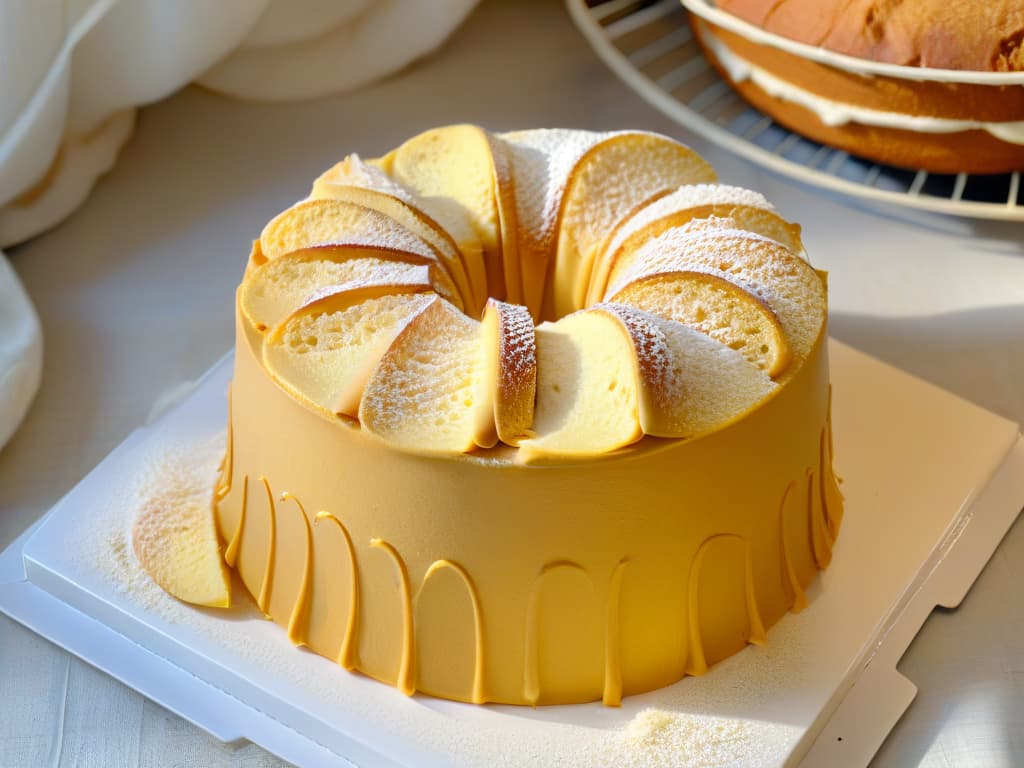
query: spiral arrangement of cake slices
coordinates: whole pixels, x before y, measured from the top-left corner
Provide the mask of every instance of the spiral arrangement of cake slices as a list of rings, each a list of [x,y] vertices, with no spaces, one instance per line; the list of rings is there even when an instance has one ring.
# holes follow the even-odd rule
[[[310,408],[409,450],[456,454],[512,445],[521,461],[590,457],[617,450],[646,436],[694,438],[730,424],[768,398],[797,370],[825,325],[825,283],[804,258],[798,227],[783,220],[760,194],[715,183],[715,172],[697,153],[667,137],[638,131],[604,133],[545,129],[495,135],[475,126],[461,125],[429,130],[375,161],[349,156],[318,178],[309,196],[271,220],[255,243],[238,299],[243,319],[262,337],[262,365],[278,384]]]

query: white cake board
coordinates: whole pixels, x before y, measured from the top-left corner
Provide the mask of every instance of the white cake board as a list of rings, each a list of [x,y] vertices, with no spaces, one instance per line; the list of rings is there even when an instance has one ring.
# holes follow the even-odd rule
[[[717,765],[865,766],[911,701],[917,689],[896,671],[897,662],[935,605],[957,606],[1024,504],[1024,445],[1016,425],[838,343],[831,343],[836,460],[848,506],[832,564],[809,593],[811,607],[770,629],[766,648],[750,647],[708,672],[646,695],[627,697],[618,710],[596,704],[533,709],[502,706],[478,707],[401,694],[290,645],[279,627],[261,619],[248,601],[239,598],[230,613],[194,609],[168,597],[142,578],[130,583],[112,569],[110,543],[130,520],[123,491],[162,447],[209,439],[223,430],[230,357],[215,365],[185,400],[153,424],[136,431],[41,520],[0,555],[0,610],[224,741],[251,740],[294,764],[314,766],[599,765],[603,747],[628,733],[638,713],[651,708],[670,711],[684,736],[701,735],[709,717],[724,725],[731,741],[710,744]],[[666,754],[663,743],[659,765],[712,765],[690,748]],[[669,734],[652,733],[646,750]]]

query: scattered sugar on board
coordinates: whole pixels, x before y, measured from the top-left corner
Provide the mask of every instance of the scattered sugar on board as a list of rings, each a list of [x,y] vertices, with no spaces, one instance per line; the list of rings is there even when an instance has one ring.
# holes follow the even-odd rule
[[[151,504],[172,504],[190,499],[211,497],[225,443],[224,431],[204,440],[186,444],[172,444],[145,457],[139,470],[124,487],[120,495],[108,505],[113,515],[103,537],[104,547],[92,553],[94,568],[107,574],[121,593],[130,593],[147,609],[159,611],[162,606],[181,605],[178,601],[165,594],[140,567],[132,547],[132,527],[140,510]]]
[[[522,766],[558,766],[562,768],[704,768],[708,766],[781,766],[803,732],[796,726],[760,720],[778,690],[798,683],[807,649],[800,644],[802,616],[791,616],[769,631],[767,646],[754,646],[716,665],[706,676],[684,680],[654,692],[624,699],[622,708],[603,708],[600,704],[535,709],[499,706],[475,707],[418,696],[408,698],[389,687],[340,669],[336,664],[290,644],[281,628],[264,619],[237,580],[233,585],[231,610],[197,609],[165,595],[140,568],[131,549],[130,531],[140,499],[176,481],[198,488],[214,477],[223,451],[224,434],[193,440],[162,440],[147,453],[118,468],[126,471],[116,482],[127,490],[111,498],[97,500],[88,520],[78,521],[67,534],[76,542],[77,579],[84,582],[99,580],[117,595],[117,601],[130,613],[143,615],[158,626],[162,621],[187,645],[201,644],[203,651],[229,663],[269,691],[287,692],[328,722],[346,722],[355,734],[377,734],[373,742],[386,747],[398,743],[406,756],[413,755],[417,766],[517,767]]]

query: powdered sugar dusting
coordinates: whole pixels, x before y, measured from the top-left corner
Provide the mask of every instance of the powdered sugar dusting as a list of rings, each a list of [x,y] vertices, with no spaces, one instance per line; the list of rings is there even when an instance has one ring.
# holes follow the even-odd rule
[[[712,227],[713,231],[693,231],[682,227],[669,230],[639,248],[610,280],[607,295],[613,296],[632,281],[645,276],[680,270],[702,271],[729,281],[760,298],[776,313],[794,353],[801,357],[810,351],[825,318],[825,290],[821,280],[810,266],[774,240],[748,232]]]
[[[649,132],[629,131],[597,144],[576,167],[563,209],[558,258],[563,260],[565,248],[571,247],[584,256],[601,243],[620,221],[646,201],[684,185],[715,181],[715,172],[702,157],[687,147],[665,136]]]
[[[525,383],[532,379],[535,387],[536,367],[536,343],[534,325],[529,312],[525,307],[492,300],[498,308],[499,316],[499,342],[500,386],[510,392],[515,392],[523,389]]]
[[[725,205],[750,207],[773,212],[775,208],[759,193],[743,188],[717,184],[696,184],[684,186],[644,207],[619,227],[605,249],[605,255],[612,255],[633,235],[660,219],[696,208]]]
[[[437,254],[427,242],[390,217],[372,209],[339,200],[319,198],[300,202],[281,214],[269,223],[261,236],[262,251],[270,258],[299,249],[317,245],[352,245],[370,248],[377,247],[414,254],[426,260],[437,261]]]
[[[349,284],[374,285],[424,283],[448,298],[455,289],[447,275],[436,263],[425,266],[386,256],[402,257],[402,254],[389,254],[379,250],[366,251],[320,247],[284,255],[265,264],[246,275],[241,291],[242,309],[257,328],[274,328],[302,305],[309,303],[311,294],[329,287]]]
[[[471,448],[474,428],[474,402],[480,365],[479,322],[467,317],[443,299],[436,299],[413,318],[399,334],[381,359],[365,388],[358,416],[364,428],[392,443],[425,450],[457,453]]]
[[[669,407],[674,400],[679,387],[678,376],[672,365],[670,349],[665,335],[652,316],[624,305],[611,303],[603,303],[594,306],[592,309],[606,312],[616,318],[626,329],[632,341],[641,377],[641,396],[651,397],[660,408]]]
[[[120,593],[133,595],[147,610],[162,612],[169,607],[186,606],[167,595],[140,566],[132,547],[132,528],[140,522],[140,512],[156,505],[195,504],[212,509],[212,500],[219,461],[223,455],[226,434],[223,430],[211,437],[182,444],[172,444],[143,458],[134,476],[125,484],[119,497],[110,500],[111,519],[99,525],[93,550],[83,548],[82,553],[88,555],[91,567],[106,577]],[[149,541],[161,536],[160,529],[149,526],[137,531]]]
[[[394,293],[404,293],[430,289],[432,285],[428,267],[424,265],[406,265],[410,268],[393,275],[384,276],[372,274],[366,277],[337,284],[323,285],[315,289],[308,294],[300,309],[305,309],[316,303],[334,296],[341,296],[352,293],[361,293],[368,295],[367,291],[377,288],[392,289]]]
[[[574,167],[589,149],[615,134],[610,132],[601,133],[569,129],[539,129],[500,134],[508,144],[515,189],[518,218],[527,238],[548,248],[552,247],[558,215],[567,181]]]
[[[311,197],[319,197],[318,190],[322,185],[349,185],[361,187],[390,195],[410,205],[418,206],[418,196],[412,191],[391,178],[380,167],[362,160],[359,155],[353,153],[324,173],[315,181]]]

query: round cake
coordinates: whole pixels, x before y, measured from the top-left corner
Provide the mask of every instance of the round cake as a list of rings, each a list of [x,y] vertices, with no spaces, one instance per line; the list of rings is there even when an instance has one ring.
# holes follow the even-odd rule
[[[942,0],[909,0],[902,2],[827,0],[718,0],[710,13],[703,2],[689,4],[701,16],[691,15],[693,29],[709,60],[746,100],[787,127],[815,140],[882,163],[942,173],[993,173],[1024,169],[1024,81],[1018,73],[1024,72],[1024,4],[1017,0],[997,0],[981,11],[975,4]],[[752,27],[727,22],[738,18]],[[749,34],[751,28],[771,35]]]
[[[463,701],[535,705],[620,700],[676,681],[757,642],[784,613],[806,605],[805,589],[831,558],[843,504],[832,468],[825,279],[807,263],[798,232],[757,192],[716,184],[713,169],[692,150],[664,136],[636,131],[533,130],[496,135],[471,125],[428,130],[378,160],[349,156],[318,178],[309,196],[271,220],[255,243],[236,300],[237,341],[226,458],[215,495],[215,515],[226,558],[266,615],[283,626],[292,642],[399,689]]]

